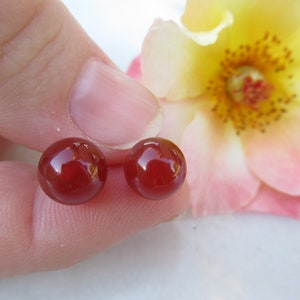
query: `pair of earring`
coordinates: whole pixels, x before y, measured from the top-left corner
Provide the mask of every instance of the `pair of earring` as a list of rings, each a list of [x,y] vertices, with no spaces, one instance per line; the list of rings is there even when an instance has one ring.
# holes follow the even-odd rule
[[[71,137],[60,140],[49,146],[41,156],[38,166],[38,178],[42,189],[50,198],[61,203],[73,205],[83,203],[95,197],[103,187],[106,181],[108,174],[108,169],[106,160],[101,150],[91,142],[81,138]],[[130,187],[141,196],[148,199],[159,200],[168,197],[179,189],[183,183],[186,175],[186,164],[184,156],[180,149],[172,142],[162,138],[154,137],[142,140],[133,146],[128,152],[125,158],[123,167],[126,180]]]

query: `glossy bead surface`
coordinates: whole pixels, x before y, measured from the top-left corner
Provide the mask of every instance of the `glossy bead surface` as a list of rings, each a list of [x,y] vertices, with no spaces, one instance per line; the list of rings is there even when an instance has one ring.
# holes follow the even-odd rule
[[[63,204],[79,204],[87,201],[93,198],[101,189],[106,181],[107,173],[107,167],[105,158],[100,149],[92,143],[82,138],[68,138],[57,141],[45,150],[40,159],[38,167],[38,177],[40,185],[46,194],[51,198]]]
[[[134,191],[146,198],[156,200],[167,198],[179,189],[182,185],[185,179],[186,173],[186,164],[184,156],[180,149],[175,144],[168,140],[161,138],[148,138],[139,142],[130,150],[125,159],[124,166],[124,173],[128,183]]]

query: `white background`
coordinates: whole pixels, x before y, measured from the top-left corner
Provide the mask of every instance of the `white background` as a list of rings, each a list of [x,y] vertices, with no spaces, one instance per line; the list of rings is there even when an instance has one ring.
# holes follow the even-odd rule
[[[261,215],[237,215],[220,216],[194,220],[185,218],[149,229],[102,253],[69,269],[59,271],[21,276],[0,281],[0,299],[11,300],[102,300],[149,300],[179,300],[183,299],[194,300],[254,300],[295,300],[300,298],[300,222],[291,219]],[[177,18],[184,5],[183,0],[64,0],[64,2],[89,34],[124,71],[133,57],[139,53],[142,40],[155,17]]]

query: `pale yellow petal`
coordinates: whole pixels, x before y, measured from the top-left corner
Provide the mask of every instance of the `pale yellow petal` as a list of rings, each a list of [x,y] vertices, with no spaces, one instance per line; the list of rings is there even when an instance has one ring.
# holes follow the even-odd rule
[[[296,88],[295,92],[298,93],[299,98],[300,96],[300,50],[299,52],[300,46],[300,26],[297,31],[290,35],[283,41],[283,44],[290,52],[289,62],[287,59],[285,65],[286,71],[292,78],[293,88]]]
[[[228,11],[225,11],[220,23],[211,30],[206,32],[195,32],[191,31],[184,27],[183,29],[186,35],[200,45],[207,45],[212,44],[216,42],[220,34],[225,28],[230,27],[233,23],[233,18],[232,14]]]
[[[226,8],[233,12],[236,23],[236,27],[243,26],[255,35],[267,31],[272,34],[278,35],[279,38],[283,38],[296,30],[300,25],[300,0],[267,0],[261,1],[237,0],[222,0]]]
[[[209,1],[203,1],[187,0],[185,11],[182,17],[182,22],[187,29],[193,32],[204,32],[212,30],[219,25],[222,21],[224,14],[224,6],[222,1],[213,0]]]
[[[211,46],[201,47],[186,35],[174,22],[168,21],[157,20],[151,28],[144,42],[141,55],[142,75],[142,81],[156,96],[170,100],[180,100],[200,96],[206,89],[208,81],[216,72],[219,67],[216,59],[219,55],[220,47]]]
[[[256,41],[260,38],[267,32],[278,37],[281,40],[296,31],[300,25],[300,0],[268,0],[260,1],[238,0],[188,0],[182,19],[184,26],[191,31],[210,31],[221,24],[225,14],[229,11],[233,17],[233,25],[230,34],[230,46],[233,47],[246,43],[251,43]]]

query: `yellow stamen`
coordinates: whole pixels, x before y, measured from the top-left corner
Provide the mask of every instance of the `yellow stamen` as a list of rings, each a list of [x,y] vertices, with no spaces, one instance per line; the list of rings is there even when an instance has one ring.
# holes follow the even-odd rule
[[[282,76],[288,80],[293,80],[293,75],[287,72],[288,66],[293,63],[292,52],[287,48],[281,46],[281,42],[276,36],[272,36],[265,34],[263,38],[251,45],[240,45],[236,51],[226,50],[224,58],[220,63],[220,71],[218,75],[210,81],[207,87],[207,92],[212,96],[213,102],[212,109],[223,122],[231,121],[235,128],[237,133],[250,129],[254,129],[264,132],[271,123],[280,119],[282,115],[286,112],[290,103],[297,95],[285,95],[275,84],[277,76]]]

